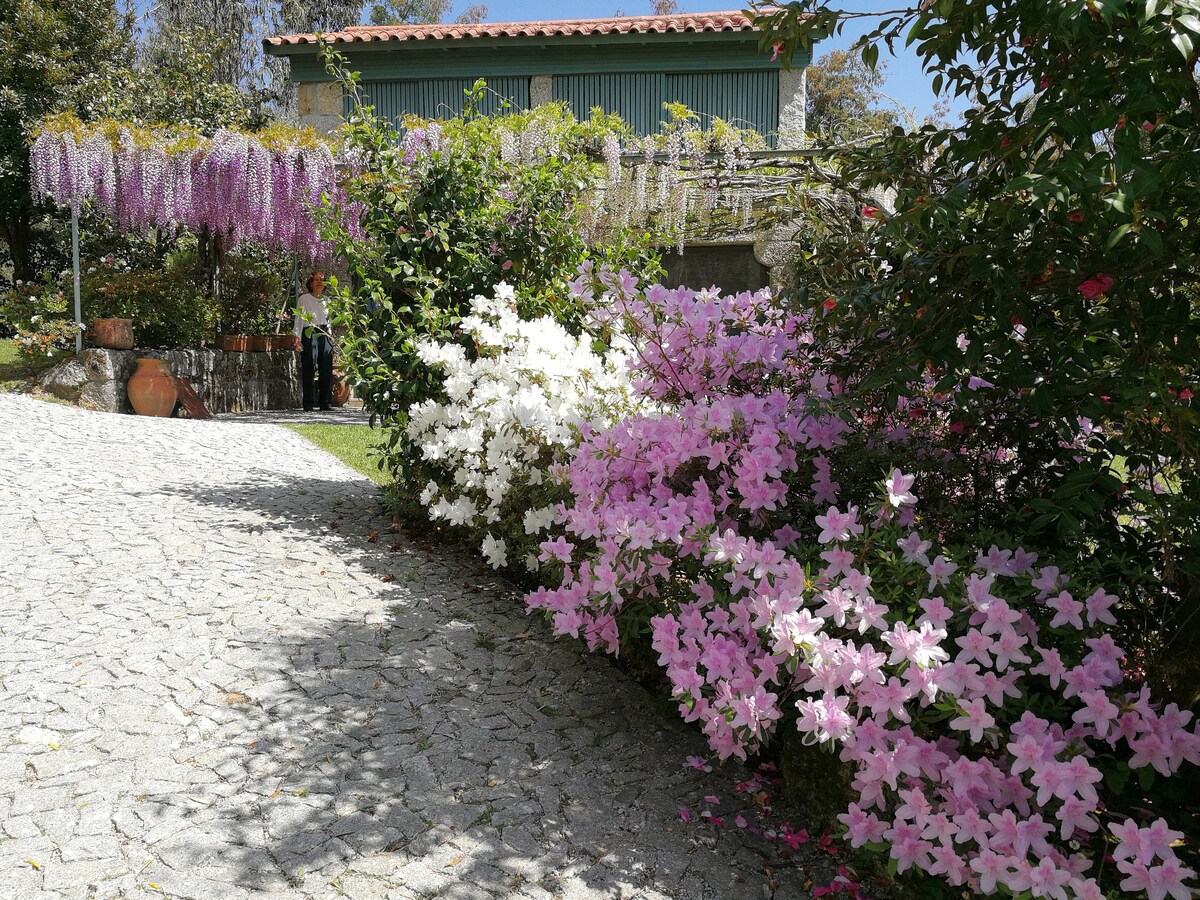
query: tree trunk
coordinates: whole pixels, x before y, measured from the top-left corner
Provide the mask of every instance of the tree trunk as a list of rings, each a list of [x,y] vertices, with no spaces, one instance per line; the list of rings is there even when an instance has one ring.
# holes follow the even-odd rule
[[[14,278],[24,281],[34,281],[37,276],[32,257],[32,225],[28,210],[19,209],[8,212],[0,221],[0,235],[8,246],[13,265]]]

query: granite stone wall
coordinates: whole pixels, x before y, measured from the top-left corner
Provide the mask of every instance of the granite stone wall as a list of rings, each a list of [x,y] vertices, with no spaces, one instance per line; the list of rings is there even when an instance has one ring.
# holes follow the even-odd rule
[[[297,408],[301,406],[299,355],[294,352],[231,352],[203,349],[117,351],[105,349],[85,349],[82,353],[46,372],[39,379],[36,390],[89,409],[112,412],[132,413],[125,386],[135,370],[138,358],[158,358],[167,360],[174,375],[187,378],[212,413]]]

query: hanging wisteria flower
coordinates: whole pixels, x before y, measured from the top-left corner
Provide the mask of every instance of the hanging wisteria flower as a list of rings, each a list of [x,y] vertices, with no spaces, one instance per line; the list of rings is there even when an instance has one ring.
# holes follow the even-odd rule
[[[333,248],[318,233],[314,210],[326,202],[336,205],[355,233],[358,212],[345,204],[331,147],[311,131],[287,130],[278,125],[256,136],[225,129],[206,139],[185,127],[141,129],[105,122],[85,125],[67,113],[45,120],[35,136],[31,151],[34,192],[77,210],[90,202],[124,229],[169,228],[179,225],[194,229],[205,227],[226,236],[229,246],[245,241],[296,251],[309,258],[326,258]]]

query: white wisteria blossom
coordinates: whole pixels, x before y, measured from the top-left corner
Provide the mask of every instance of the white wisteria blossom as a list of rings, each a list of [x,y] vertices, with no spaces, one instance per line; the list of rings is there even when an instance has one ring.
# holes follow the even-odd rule
[[[443,373],[445,401],[426,400],[410,409],[407,433],[436,473],[420,495],[432,518],[479,531],[482,551],[489,563],[499,569],[513,559],[522,560],[554,521],[551,466],[564,461],[577,442],[580,426],[609,427],[646,404],[634,395],[627,373],[631,349],[617,337],[603,354],[594,351],[592,335],[573,336],[553,318],[520,319],[512,286],[501,282],[490,297],[476,297],[462,325],[463,334],[475,342],[476,352],[471,359],[462,345],[424,341],[416,347],[422,361]]]

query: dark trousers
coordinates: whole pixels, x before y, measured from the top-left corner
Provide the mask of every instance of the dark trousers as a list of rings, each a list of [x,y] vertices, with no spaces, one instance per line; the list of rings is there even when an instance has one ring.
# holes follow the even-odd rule
[[[304,410],[311,410],[319,403],[320,408],[326,410],[332,406],[333,366],[333,352],[331,340],[326,334],[312,333],[312,329],[306,328],[301,341],[301,378]]]

